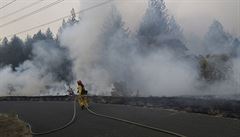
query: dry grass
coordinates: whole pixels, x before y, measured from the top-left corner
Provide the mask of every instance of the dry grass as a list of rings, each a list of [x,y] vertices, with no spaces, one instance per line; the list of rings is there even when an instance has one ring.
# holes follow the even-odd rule
[[[27,128],[26,123],[19,119],[18,119],[17,115],[14,115],[0,114],[0,136],[3,137],[32,137],[32,136],[30,132],[29,128]]]

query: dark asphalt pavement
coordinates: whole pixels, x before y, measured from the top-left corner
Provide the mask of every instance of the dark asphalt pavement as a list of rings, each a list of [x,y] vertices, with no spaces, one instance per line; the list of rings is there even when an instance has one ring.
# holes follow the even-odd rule
[[[173,111],[154,108],[147,108],[128,106],[120,105],[98,104],[91,104],[90,108],[98,113],[105,114],[144,124],[171,131],[191,137],[240,137],[240,120],[228,119],[229,118],[214,117],[205,115],[182,112]],[[70,126],[60,131],[46,135],[40,136],[41,137],[170,137],[172,136],[162,133],[161,133],[133,125],[128,124],[113,120],[95,116],[84,110],[82,111],[78,106],[76,121]],[[19,114],[20,119],[24,120],[30,123],[34,132],[43,132],[63,125],[71,119],[73,111],[73,102],[46,102],[5,102],[1,101],[0,104],[0,113],[15,113]]]

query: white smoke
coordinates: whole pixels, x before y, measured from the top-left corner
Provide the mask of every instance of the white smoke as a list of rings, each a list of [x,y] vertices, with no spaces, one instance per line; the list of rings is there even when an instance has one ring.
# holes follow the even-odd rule
[[[82,19],[79,24],[73,26],[65,29],[62,34],[60,39],[62,44],[71,50],[71,56],[74,60],[74,72],[79,80],[81,79],[88,84],[91,90],[90,93],[100,95],[98,94],[110,95],[114,82],[125,82],[129,90],[133,92],[140,91],[142,95],[147,95],[160,96],[164,95],[168,96],[173,95],[182,95],[190,93],[194,87],[194,83],[197,78],[197,71],[194,65],[186,61],[178,59],[167,50],[153,52],[149,55],[143,55],[137,51],[138,44],[141,44],[133,36],[129,36],[120,26],[113,26],[116,24],[121,26],[121,19],[118,14],[115,14],[115,8],[105,8],[103,13],[101,8],[89,16],[85,14],[81,17]]]
[[[161,50],[157,52],[152,54],[147,57],[140,57],[136,59],[136,63],[134,64],[133,64],[135,68],[134,75],[136,76],[135,80],[137,80],[139,84],[139,90],[144,92],[146,95],[159,96],[176,96],[181,95],[194,94],[194,89],[196,85],[197,79],[197,74],[198,76],[196,69],[188,62],[177,58],[167,51],[163,51]]]
[[[236,93],[236,89],[238,88],[232,84],[237,84],[236,73],[238,73],[239,67],[235,60],[233,63],[233,72],[230,78],[224,81],[221,81],[210,84],[200,81],[199,76],[199,68],[198,60],[187,59],[175,54],[166,49],[157,49],[149,54],[143,54],[137,50],[141,44],[134,35],[134,32],[125,31],[121,28],[128,28],[122,24],[121,18],[112,6],[108,6],[94,11],[81,17],[80,23],[64,30],[60,38],[61,44],[70,49],[72,58],[74,59],[74,72],[78,79],[82,79],[88,86],[90,93],[100,95],[110,95],[114,82],[125,82],[129,92],[135,93],[139,90],[141,95],[146,96],[166,96],[189,95],[206,95],[213,94],[213,95],[225,93],[230,94]]]
[[[52,94],[63,93],[64,83],[65,82],[57,82],[55,77],[51,71],[52,68],[59,66],[60,62],[61,62],[62,54],[58,49],[51,46],[51,43],[49,43],[45,41],[41,41],[36,43],[35,43],[33,47],[33,60],[28,60],[26,61],[18,67],[16,68],[16,72],[12,70],[11,66],[7,66],[3,68],[1,68],[0,73],[0,96],[9,95],[23,95],[28,96],[35,95]]]

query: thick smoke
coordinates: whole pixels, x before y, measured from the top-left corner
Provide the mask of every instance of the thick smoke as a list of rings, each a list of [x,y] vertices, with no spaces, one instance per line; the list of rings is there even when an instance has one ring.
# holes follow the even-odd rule
[[[116,8],[117,7],[105,8],[103,12],[99,12],[103,9],[99,9],[97,13],[83,16],[81,22],[77,25],[66,29],[61,36],[61,43],[70,49],[73,58],[75,58],[74,63],[74,71],[78,78],[82,79],[87,83],[93,94],[99,94],[110,95],[116,83],[122,83],[123,89],[127,91],[129,95],[133,95],[137,92],[144,96],[160,96],[189,95],[214,95],[226,93],[227,94],[232,94],[236,93],[239,83],[236,77],[238,74],[238,59],[230,57],[228,55],[232,56],[232,36],[224,31],[220,23],[216,21],[211,25],[209,31],[206,35],[205,39],[200,43],[203,48],[199,53],[195,54],[185,46],[185,40],[180,27],[178,26],[173,17],[169,16],[162,0],[153,0],[149,2],[149,6],[136,34],[136,35],[128,30]],[[209,79],[201,75],[201,52],[209,64],[206,71],[211,71]],[[230,61],[221,60],[224,53]],[[209,58],[207,54],[213,54]]]
[[[1,78],[0,83],[0,95],[31,95],[58,94],[64,87],[65,81],[61,78],[61,74],[64,68],[62,65],[68,65],[64,64],[67,56],[65,52],[58,47],[53,43],[49,41],[40,41],[33,44],[32,54],[33,58],[32,60],[28,60],[23,63],[19,66],[15,68],[17,70],[13,71],[11,66],[6,66],[1,68],[0,75]]]
[[[104,10],[108,10],[108,14],[100,12],[95,12],[89,17],[86,13],[82,18],[81,22],[77,25],[68,28],[64,30],[61,36],[61,44],[70,49],[72,58],[74,58],[74,71],[77,77],[87,83],[92,94],[100,94],[111,95],[111,93],[114,83],[124,83],[125,88],[128,92],[128,95],[132,95],[139,91],[141,95],[147,96],[151,95],[156,96],[160,96],[164,95],[168,96],[173,95],[181,95],[188,94],[193,90],[195,81],[197,78],[196,66],[189,62],[184,60],[180,55],[176,56],[172,54],[175,53],[169,49],[164,47],[170,43],[172,37],[174,37],[176,33],[170,30],[168,35],[163,38],[159,36],[164,34],[160,31],[167,31],[161,29],[169,29],[167,24],[161,24],[166,28],[160,28],[158,36],[156,36],[156,43],[151,43],[151,45],[156,47],[161,46],[164,48],[158,49],[153,47],[154,51],[151,47],[147,48],[141,48],[147,43],[142,43],[136,36],[130,35],[130,32],[125,27],[121,17],[115,6],[112,5],[110,8]],[[180,44],[178,40],[172,39],[173,43]],[[180,52],[183,52],[181,48]],[[100,16],[103,18],[98,18]]]
[[[198,37],[194,36],[188,41],[188,46],[191,52],[197,55],[203,55],[205,59],[202,60],[207,60],[208,67],[206,67],[207,76],[205,81],[198,81],[198,86],[197,90],[200,90],[196,93],[199,95],[211,95],[218,96],[226,98],[234,98],[239,94],[240,84],[240,68],[239,64],[240,58],[239,59],[240,51],[240,43],[238,38],[234,38],[234,36],[227,32],[219,21],[215,20],[209,27],[209,29],[206,33],[203,39]],[[200,62],[202,61],[200,58]]]

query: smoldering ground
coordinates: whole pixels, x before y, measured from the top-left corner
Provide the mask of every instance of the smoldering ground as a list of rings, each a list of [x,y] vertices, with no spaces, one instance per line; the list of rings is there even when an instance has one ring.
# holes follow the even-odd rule
[[[163,1],[159,0],[150,0],[147,10],[140,23],[136,24],[138,28],[135,33],[130,31],[122,18],[121,14],[118,10],[118,5],[110,4],[108,6],[100,7],[80,15],[81,18],[79,22],[64,28],[59,36],[60,47],[54,46],[54,43],[49,43],[45,41],[36,42],[33,51],[33,59],[23,62],[14,72],[10,66],[3,67],[0,72],[1,82],[0,88],[2,96],[10,92],[16,95],[32,95],[65,93],[65,87],[66,83],[74,87],[75,85],[74,81],[80,79],[85,83],[87,88],[91,94],[102,95],[110,95],[116,83],[123,83],[126,95],[135,95],[138,91],[141,96],[166,96],[195,95],[210,94],[217,95],[221,93],[228,94],[238,94],[239,78],[239,57],[231,58],[231,70],[226,78],[212,82],[202,80],[201,75],[201,67],[199,63],[201,58],[195,49],[194,54],[186,41],[180,27],[171,15],[169,15]],[[217,40],[228,35],[221,32],[221,36],[216,36],[216,41],[211,41],[211,35],[215,35],[215,32],[206,35],[207,38],[200,44],[207,45],[210,43],[211,50],[205,49],[210,55],[214,50],[220,52],[219,47],[213,46],[222,43]],[[226,38],[224,45],[232,45],[233,38]],[[218,27],[211,27],[216,30],[224,28]],[[211,55],[207,60],[214,59]],[[195,44],[193,39],[191,47]],[[223,72],[220,68],[218,72]]]

